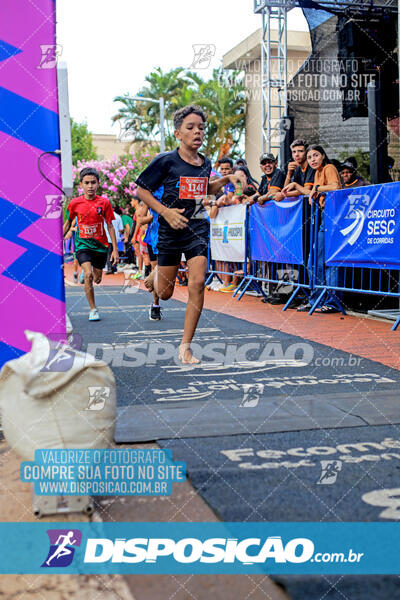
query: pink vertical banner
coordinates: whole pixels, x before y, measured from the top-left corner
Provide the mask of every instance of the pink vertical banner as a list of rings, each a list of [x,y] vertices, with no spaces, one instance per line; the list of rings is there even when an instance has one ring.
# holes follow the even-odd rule
[[[24,330],[38,331],[55,338],[65,332],[65,298],[62,263],[62,193],[42,176],[39,167],[48,178],[61,188],[60,156],[52,153],[60,148],[59,132],[57,78],[57,57],[62,49],[56,45],[56,0],[1,0],[0,5],[0,366],[6,361],[17,357],[31,348],[25,337]]]

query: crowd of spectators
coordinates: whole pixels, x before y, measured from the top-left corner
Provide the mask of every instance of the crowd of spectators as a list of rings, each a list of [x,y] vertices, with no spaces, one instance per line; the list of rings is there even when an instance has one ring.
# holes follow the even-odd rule
[[[265,206],[268,201],[280,202],[297,200],[301,196],[310,203],[316,202],[319,206],[321,214],[321,225],[319,235],[319,276],[322,282],[326,274],[322,272],[324,240],[324,223],[323,212],[326,192],[344,188],[365,186],[370,184],[357,172],[357,160],[353,157],[349,157],[341,163],[335,159],[330,160],[322,146],[316,144],[308,145],[304,139],[296,139],[291,145],[292,158],[283,172],[278,166],[277,158],[272,153],[262,153],[259,161],[261,177],[259,181],[251,174],[245,159],[241,157],[235,161],[227,156],[220,157],[211,175],[210,180],[239,171],[244,173],[246,180],[246,186],[238,185],[236,189],[232,183],[228,183],[216,198],[206,198],[203,202],[211,219],[215,218],[221,209],[234,205],[243,204]],[[145,242],[147,229],[152,227],[153,215],[147,206],[134,197],[131,206],[123,208],[114,205],[115,219],[113,223],[123,260],[117,267],[113,265],[109,255],[105,273],[110,275],[120,270],[131,269],[135,271],[133,278],[140,280],[148,276],[158,257],[149,254],[148,243]],[[212,282],[208,289],[225,293],[234,293],[243,274],[243,265],[230,263],[225,261],[215,261],[214,270],[219,273],[219,278]],[[180,285],[188,285],[183,260],[178,276]],[[319,309],[323,312],[335,311],[336,304],[328,297],[326,305]],[[296,309],[308,311],[312,297]],[[273,290],[264,301],[278,303]],[[75,260],[74,281],[79,281],[78,264]]]
[[[357,160],[353,157],[349,157],[343,162],[329,159],[323,147],[317,144],[309,145],[302,139],[296,139],[291,145],[292,158],[284,171],[279,168],[276,157],[270,153],[263,153],[260,158],[261,179],[259,183],[251,174],[244,159],[240,159],[235,162],[230,158],[225,156],[219,159],[217,166],[220,176],[242,170],[247,178],[247,188],[235,190],[232,184],[225,186],[222,194],[214,200],[208,201],[211,217],[216,217],[220,209],[239,204],[257,204],[263,207],[269,201],[279,202],[296,200],[302,196],[308,204],[317,203],[321,212],[320,222],[318,260],[318,282],[323,280],[326,273],[322,273],[324,242],[324,207],[326,193],[343,188],[353,188],[370,185],[357,171]],[[236,265],[223,261],[216,261],[215,270],[220,273],[219,278],[211,283],[210,289],[224,293],[233,293],[236,289],[243,271],[243,265]],[[325,306],[319,308],[320,312],[332,312],[337,310],[337,297],[327,297]],[[314,298],[309,298],[296,308],[299,310],[309,310]],[[265,300],[274,303],[280,302],[273,290]],[[336,271],[332,271],[329,275],[334,275]]]

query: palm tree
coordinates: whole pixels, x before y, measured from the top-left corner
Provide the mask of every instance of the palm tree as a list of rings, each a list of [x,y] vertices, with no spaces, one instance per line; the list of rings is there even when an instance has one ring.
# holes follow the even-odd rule
[[[119,123],[121,127],[121,133],[130,133],[134,136],[136,140],[143,140],[148,139],[148,134],[151,134],[151,129],[146,121],[144,107],[142,103],[134,101],[128,94],[121,96],[114,97],[114,102],[118,102],[123,105],[118,109],[118,113],[112,117],[113,123]]]
[[[143,102],[131,100],[128,96],[118,96],[113,100],[123,104],[116,115],[112,117],[113,122],[123,120],[124,131],[132,131],[137,139],[149,138],[159,134],[160,115],[159,98],[164,97],[166,134],[166,147],[173,147],[172,122],[172,115],[174,111],[174,105],[173,100],[177,96],[184,85],[185,81],[182,75],[184,69],[180,67],[164,73],[159,66],[153,72],[146,76],[145,80],[147,85],[140,89],[136,96],[141,96],[150,98],[154,98],[155,102]]]
[[[152,139],[159,134],[159,98],[163,97],[165,102],[166,148],[171,149],[177,144],[173,134],[173,113],[180,107],[190,104],[197,104],[206,110],[209,116],[205,139],[204,150],[208,156],[217,158],[234,150],[239,141],[245,126],[245,117],[246,101],[245,92],[239,74],[234,72],[227,78],[222,70],[214,70],[212,79],[206,83],[197,73],[178,68],[165,73],[159,67],[145,78],[146,84],[136,95],[155,99],[157,103],[133,101],[128,95],[115,97],[114,101],[123,104],[112,118],[113,122],[122,122],[124,131],[133,133],[138,140]]]
[[[229,154],[239,142],[245,127],[246,102],[245,91],[238,74],[234,72],[230,77],[229,83],[225,81],[221,71],[214,70],[212,79],[204,84],[201,89],[201,97],[198,103],[209,113],[209,131],[207,131],[206,145],[209,156],[216,156],[217,159],[224,155]]]

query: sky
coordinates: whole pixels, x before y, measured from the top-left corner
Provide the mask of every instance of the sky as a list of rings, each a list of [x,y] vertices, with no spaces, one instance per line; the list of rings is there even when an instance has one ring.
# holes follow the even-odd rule
[[[215,54],[211,60],[209,69],[198,69],[198,74],[206,80],[210,77],[213,69],[221,65],[223,55],[255,31],[261,27],[261,16],[253,13],[253,0],[203,0],[199,2],[192,0],[57,0],[57,43],[61,46],[59,60],[68,63],[70,114],[77,122],[86,122],[91,133],[119,133],[118,125],[112,125],[111,118],[118,110],[118,105],[112,101],[115,96],[127,93],[134,95],[145,84],[145,76],[159,66],[165,71],[179,66],[189,69],[194,59],[193,44],[211,44],[215,46]],[[308,29],[300,8],[288,12],[289,29],[304,31]]]

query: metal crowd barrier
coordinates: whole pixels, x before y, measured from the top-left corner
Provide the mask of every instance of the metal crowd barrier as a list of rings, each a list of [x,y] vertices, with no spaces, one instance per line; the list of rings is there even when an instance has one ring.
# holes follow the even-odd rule
[[[321,212],[315,202],[311,209],[308,205],[308,199],[304,198],[303,207],[303,265],[297,265],[288,263],[266,262],[252,259],[250,239],[250,223],[249,212],[252,207],[247,207],[246,223],[245,258],[245,263],[235,264],[229,261],[217,261],[224,262],[225,269],[216,269],[216,261],[212,260],[209,250],[209,266],[206,284],[210,282],[214,276],[227,275],[234,276],[237,270],[243,271],[242,280],[233,295],[240,301],[243,296],[250,288],[266,296],[265,283],[271,288],[283,284],[293,286],[293,291],[282,310],[286,310],[294,298],[301,292],[309,299],[313,291],[318,290],[319,294],[314,296],[311,308],[308,314],[312,315],[318,306],[322,305],[327,294],[332,291],[336,297],[335,306],[345,314],[341,299],[342,292],[349,292],[387,297],[395,297],[400,299],[400,269],[378,267],[353,267],[349,266],[335,267],[328,266],[323,261],[323,282],[317,280],[318,241],[318,234],[321,216]],[[400,315],[391,329],[395,331],[400,324]]]
[[[303,207],[303,250],[304,260],[302,265],[261,261],[252,259],[250,239],[250,213],[251,207],[247,206],[246,217],[245,259],[244,263],[236,263],[212,260],[209,249],[209,264],[206,285],[212,280],[215,275],[220,279],[220,275],[234,276],[236,271],[242,271],[242,280],[233,294],[239,302],[244,294],[250,290],[266,297],[267,293],[265,289],[267,285],[270,291],[278,285],[293,286],[293,292],[283,308],[285,311],[301,289],[307,298],[310,292],[312,270],[307,269],[307,262],[309,257],[312,222],[312,213],[305,201]],[[222,262],[228,267],[224,270],[217,269],[216,262]]]
[[[249,254],[249,273],[244,281],[243,289],[240,292],[238,299],[239,301],[250,285],[258,286],[261,290],[264,296],[267,296],[262,284],[268,284],[269,291],[273,291],[278,285],[293,286],[293,291],[282,310],[285,311],[301,290],[306,297],[308,297],[312,286],[312,270],[307,269],[307,263],[309,259],[310,247],[309,241],[312,229],[313,214],[304,198],[303,205],[303,215],[302,219],[303,227],[302,231],[303,245],[303,265],[289,263],[253,260],[251,257],[251,244],[248,242]]]

